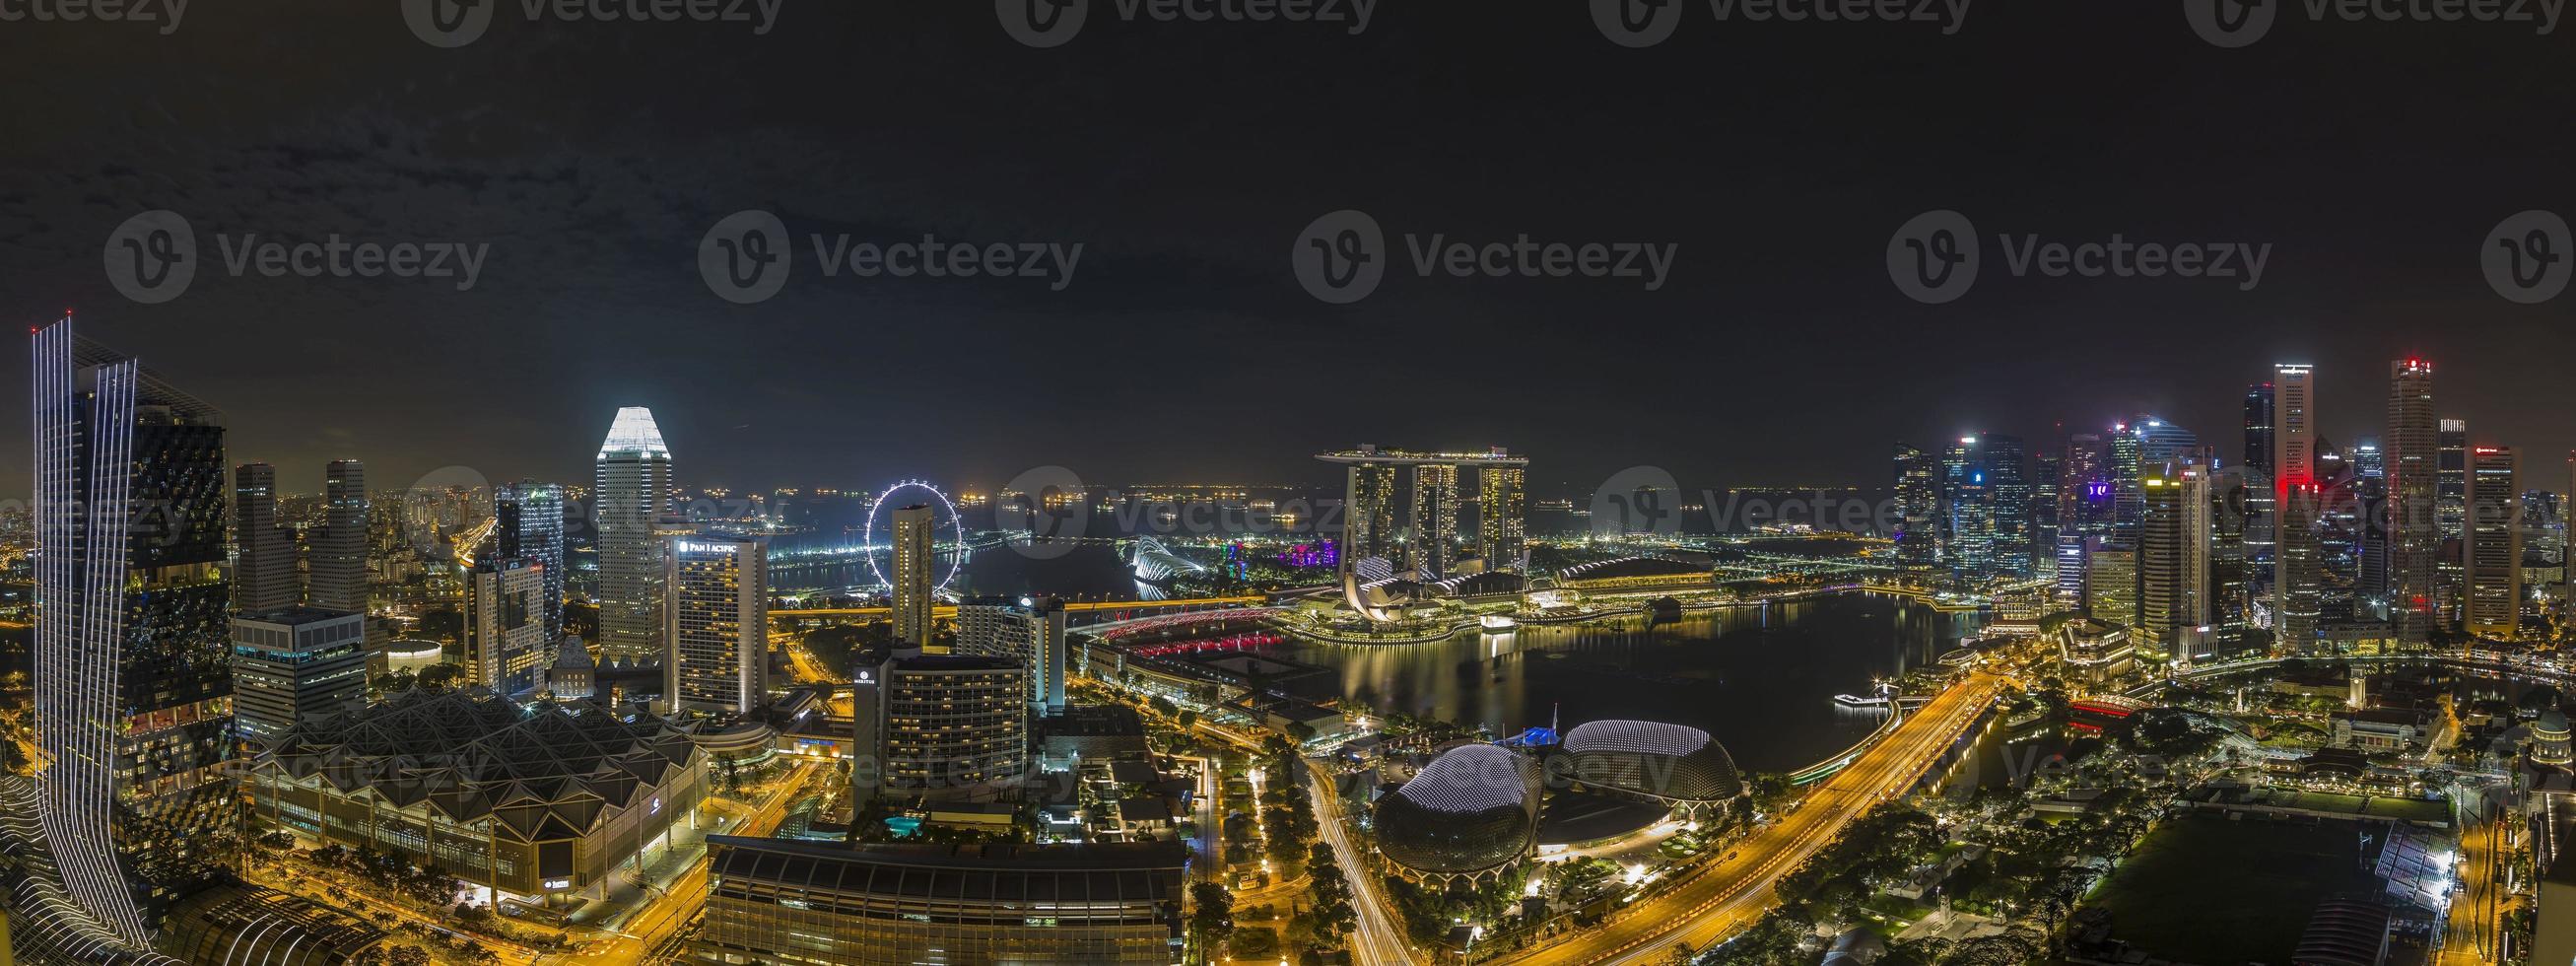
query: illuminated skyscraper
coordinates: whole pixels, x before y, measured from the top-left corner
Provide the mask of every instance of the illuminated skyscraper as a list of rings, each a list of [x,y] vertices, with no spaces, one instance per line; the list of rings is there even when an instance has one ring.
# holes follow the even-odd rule
[[[2063,525],[2058,511],[2066,467],[2066,457],[2062,450],[2052,452],[2044,450],[2035,455],[2028,514],[2031,531],[2032,557],[2037,565],[2036,576],[2053,580],[2056,574],[2057,550]]]
[[[2124,627],[2137,627],[2140,622],[2138,592],[2139,580],[2137,551],[2104,538],[2088,538],[2086,546],[2084,605],[2089,617]]]
[[[1070,659],[1066,629],[1066,612],[1061,602],[1049,597],[981,597],[962,602],[958,610],[958,656],[1004,659],[1027,669],[1032,715],[1062,715],[1067,708],[1066,681]]]
[[[1945,451],[1943,462],[1943,500],[1945,516],[1941,559],[1954,579],[1966,581],[1981,580],[1995,575],[1996,526],[1994,516],[1994,494],[1977,436],[1963,437]]]
[[[2213,623],[2210,612],[2209,495],[2205,469],[2195,464],[2165,461],[2154,466],[2142,480],[2146,504],[2139,558],[2141,636],[2150,649],[2163,651],[2177,660],[2189,661],[2198,642],[2198,630]]]
[[[545,632],[542,600],[546,584],[543,565],[530,557],[479,559],[466,574],[464,663],[467,683],[483,686],[506,696],[536,690],[543,672],[554,663],[559,650]]]
[[[2320,494],[2314,483],[2300,483],[2275,491],[2278,497],[2274,626],[2276,645],[2292,653],[2304,653],[2315,649],[2322,604],[2322,561],[2315,523]]]
[[[673,495],[672,457],[649,410],[642,407],[620,408],[597,455],[596,482],[592,495],[596,522],[594,540],[598,559],[600,650],[603,659],[630,666],[657,661],[666,653],[663,546],[654,529],[669,508]]]
[[[2515,452],[2510,447],[2476,446],[2470,450],[2465,502],[2465,518],[2463,622],[2469,634],[2506,642],[2516,638],[2520,613],[2521,514],[2522,502],[2517,477],[2518,465]]]
[[[674,710],[740,714],[757,709],[766,698],[768,658],[765,540],[702,534],[673,539],[667,555],[671,624],[667,631],[674,651],[665,659],[667,691]]]
[[[2317,618],[2322,608],[2323,561],[2315,528],[2323,497],[2317,486],[2312,367],[2304,364],[2279,364],[2274,369],[2271,474],[2275,521],[2271,599],[2276,636],[2281,644],[2297,652],[2313,646]],[[2304,491],[2306,500],[2294,518],[2290,505],[2292,491]]]
[[[227,478],[221,415],[120,354],[76,338],[69,317],[33,336],[32,669],[35,744],[48,763],[37,772],[43,838],[54,854],[65,894],[98,926],[130,946],[144,947],[169,903],[198,889],[221,868],[221,844],[232,840],[234,809],[226,768],[233,747],[226,538]]]
[[[1940,467],[1923,450],[1900,442],[1895,446],[1894,467],[1894,490],[1896,521],[1896,554],[1899,565],[1911,569],[1928,569],[1936,564],[1939,550],[1938,519],[1940,500]]]
[[[1412,569],[1419,579],[1427,581],[1445,578],[1454,567],[1458,537],[1458,466],[1445,463],[1417,463],[1413,468],[1413,495],[1408,523]]]
[[[2144,468],[2143,440],[2129,423],[2114,424],[2107,445],[2107,450],[2112,488],[2112,512],[2110,532],[2117,542],[2134,548],[2144,511],[2144,500],[2141,482]]]
[[[495,496],[495,547],[503,558],[526,557],[538,561],[544,568],[544,624],[549,645],[559,641],[564,631],[563,610],[567,573],[564,557],[564,500],[561,487],[553,484],[526,482],[498,486]]]
[[[2437,510],[2438,429],[2433,407],[2431,365],[2418,359],[2392,362],[2387,428],[2382,459],[2386,476],[2386,542],[2385,589],[2393,635],[2402,644],[2421,644],[2427,642],[2433,621],[2440,537]]]
[[[2436,622],[2455,628],[2461,623],[2464,580],[2465,526],[2469,455],[2468,433],[2464,419],[2440,419],[2437,432],[2436,519],[2442,546],[2437,552],[2434,609]]]
[[[1485,466],[1480,471],[1479,525],[1480,555],[1488,571],[1521,569],[1525,543],[1525,468],[1516,466]]]
[[[329,461],[325,481],[325,524],[309,541],[310,588],[306,598],[313,606],[330,610],[364,614],[368,609],[370,534],[370,507],[366,491],[363,463],[352,458]]]
[[[1379,559],[1391,571],[1402,564],[1401,532],[1398,522],[1399,470],[1394,464],[1354,462],[1347,467],[1347,499],[1343,545],[1340,559],[1347,562],[1369,559]]]
[[[890,588],[893,634],[898,644],[939,652],[933,646],[933,587],[935,511],[927,504],[915,504],[891,511],[892,533]]]
[[[2246,466],[2226,466],[2211,472],[2209,483],[2209,603],[2211,624],[2222,629],[2240,626],[2248,619],[2250,565],[2246,547],[2251,520],[2246,511],[2247,501],[2257,489],[2248,482],[2253,473]]]
[[[276,502],[275,468],[265,463],[249,463],[236,467],[234,474],[234,530],[238,542],[233,587],[235,609],[246,611],[266,611],[293,606],[303,599],[295,569],[295,546],[292,533],[278,522]]]
[[[365,707],[368,663],[363,615],[299,606],[290,606],[271,610],[239,613],[232,621],[236,724],[241,737],[258,747],[268,745],[298,724]]]
[[[1980,463],[1987,477],[1994,534],[1991,566],[1998,577],[2028,577],[2036,571],[2031,514],[2032,491],[2026,467],[2026,451],[2021,437],[1988,433],[1980,440]]]

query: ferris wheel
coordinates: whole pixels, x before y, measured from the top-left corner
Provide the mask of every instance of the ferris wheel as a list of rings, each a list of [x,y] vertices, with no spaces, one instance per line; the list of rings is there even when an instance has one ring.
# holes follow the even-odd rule
[[[962,565],[966,544],[961,519],[951,498],[931,483],[919,480],[904,480],[891,485],[876,495],[863,524],[863,546],[868,548],[866,555],[870,570],[880,584],[891,586],[891,578],[879,560],[877,533],[886,533],[891,538],[890,508],[918,505],[934,507],[933,544],[938,542],[937,534],[945,529],[952,549],[946,556],[946,566],[937,572],[933,588],[934,594],[944,594]],[[933,558],[942,556],[934,550]]]

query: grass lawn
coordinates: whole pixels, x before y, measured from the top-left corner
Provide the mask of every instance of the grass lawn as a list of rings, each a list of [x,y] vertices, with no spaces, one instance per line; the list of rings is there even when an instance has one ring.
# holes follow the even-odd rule
[[[2352,827],[2190,816],[2164,824],[2105,882],[2089,902],[2111,911],[2112,935],[2167,959],[2210,966],[2232,966],[2252,961],[2287,964],[2317,902],[2334,893],[2375,891],[2378,881],[2359,862],[2359,837]]]

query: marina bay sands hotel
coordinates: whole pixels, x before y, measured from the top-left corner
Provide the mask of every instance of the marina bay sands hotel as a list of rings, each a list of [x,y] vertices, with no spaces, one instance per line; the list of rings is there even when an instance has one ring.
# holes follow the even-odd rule
[[[1413,452],[1363,445],[1351,450],[1320,454],[1318,459],[1346,467],[1347,485],[1339,560],[1346,585],[1403,578],[1427,583],[1476,573],[1520,570],[1524,561],[1526,457],[1512,455],[1500,447],[1482,452]],[[1461,539],[1461,468],[1477,469],[1475,500],[1476,539],[1471,545]],[[1410,469],[1412,492],[1399,522],[1399,473]]]

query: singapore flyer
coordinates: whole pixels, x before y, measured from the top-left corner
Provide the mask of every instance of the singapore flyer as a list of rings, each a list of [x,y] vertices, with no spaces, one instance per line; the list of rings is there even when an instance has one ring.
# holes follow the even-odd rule
[[[880,585],[891,587],[892,581],[879,557],[887,556],[893,534],[891,512],[907,506],[922,505],[933,507],[933,558],[945,558],[945,566],[937,571],[933,587],[934,595],[944,595],[962,563],[966,544],[960,518],[953,502],[944,492],[926,481],[905,479],[892,485],[876,495],[863,525],[863,544],[867,549],[867,561],[872,574]],[[949,547],[944,553],[936,549],[944,530]],[[880,539],[887,540],[887,545],[881,549]]]

